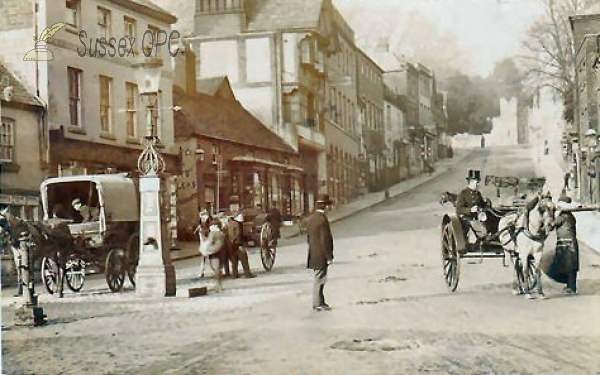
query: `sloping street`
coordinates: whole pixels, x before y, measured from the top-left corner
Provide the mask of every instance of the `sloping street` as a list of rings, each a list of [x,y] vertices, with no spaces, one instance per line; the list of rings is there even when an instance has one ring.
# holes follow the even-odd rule
[[[533,176],[533,167],[528,148],[499,148],[478,150],[447,172],[411,191],[332,225],[335,242],[335,258],[324,293],[333,310],[319,313],[311,310],[312,275],[306,268],[306,246],[303,236],[283,240],[272,272],[262,272],[259,255],[253,252],[250,262],[257,279],[224,280],[224,292],[190,299],[180,292],[191,286],[210,284],[211,280],[197,280],[199,258],[177,261],[178,297],[155,300],[138,299],[131,288],[120,294],[109,294],[100,277],[91,277],[81,294],[68,293],[62,301],[37,289],[50,324],[36,329],[15,327],[12,322],[15,303],[11,289],[3,290],[2,309],[3,372],[7,374],[363,374],[592,374],[600,370],[600,316],[600,254],[582,247],[578,295],[571,298],[562,294],[563,286],[543,277],[546,299],[527,300],[511,293],[512,269],[502,265],[502,259],[462,260],[460,281],[457,291],[451,294],[443,283],[440,248],[440,220],[452,207],[438,205],[442,191],[457,192],[464,187],[467,168],[481,169],[483,175]],[[495,188],[482,185],[482,193],[498,203]],[[553,246],[553,239],[549,238],[545,246]]]

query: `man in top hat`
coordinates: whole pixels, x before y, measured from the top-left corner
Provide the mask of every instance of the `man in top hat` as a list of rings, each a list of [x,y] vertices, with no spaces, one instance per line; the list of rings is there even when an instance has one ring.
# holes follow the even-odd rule
[[[333,261],[333,239],[328,219],[326,215],[326,210],[330,207],[332,203],[328,195],[319,195],[315,204],[315,210],[308,219],[307,224],[307,231],[308,253],[307,268],[314,270],[313,291],[313,309],[316,311],[325,311],[330,309],[329,305],[325,302],[324,291],[324,287],[327,279],[328,267]]]
[[[456,204],[456,214],[462,219],[469,222],[476,232],[475,234],[479,237],[487,234],[487,231],[484,225],[481,225],[477,219],[477,213],[481,210],[487,207],[487,202],[479,191],[479,185],[481,181],[481,172],[478,170],[474,170],[470,169],[468,172],[467,180],[468,186],[458,194]],[[465,229],[469,229],[467,225]]]

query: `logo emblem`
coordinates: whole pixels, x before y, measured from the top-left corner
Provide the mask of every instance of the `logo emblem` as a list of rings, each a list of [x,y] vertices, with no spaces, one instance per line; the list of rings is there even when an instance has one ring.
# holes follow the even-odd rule
[[[35,42],[35,48],[27,52],[24,57],[22,61],[50,61],[54,60],[53,53],[47,47],[47,40],[51,38],[54,34],[67,24],[63,22],[58,22],[43,30],[39,37],[40,38],[34,38]]]

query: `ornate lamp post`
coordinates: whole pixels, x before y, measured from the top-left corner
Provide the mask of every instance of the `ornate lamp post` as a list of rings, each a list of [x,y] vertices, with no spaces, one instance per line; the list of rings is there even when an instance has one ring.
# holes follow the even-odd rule
[[[167,295],[175,295],[174,291],[167,291],[167,279],[173,288],[175,278],[174,269],[171,263],[169,254],[164,254],[164,248],[162,239],[161,206],[161,183],[160,174],[165,170],[165,162],[156,147],[158,141],[157,128],[158,94],[163,63],[161,58],[148,57],[133,65],[136,70],[136,78],[138,89],[147,110],[146,123],[146,134],[144,138],[144,149],[138,159],[138,169],[141,175],[139,184],[140,198],[140,247],[139,262],[136,275],[136,292],[138,296],[161,297]]]

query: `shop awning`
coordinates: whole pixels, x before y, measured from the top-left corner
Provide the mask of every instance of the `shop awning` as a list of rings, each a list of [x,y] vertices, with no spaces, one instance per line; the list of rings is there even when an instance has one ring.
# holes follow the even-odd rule
[[[280,168],[285,170],[299,172],[304,172],[303,168],[291,165],[276,162],[264,159],[257,158],[248,156],[238,156],[231,159],[232,162],[249,163],[259,164],[270,167]]]

